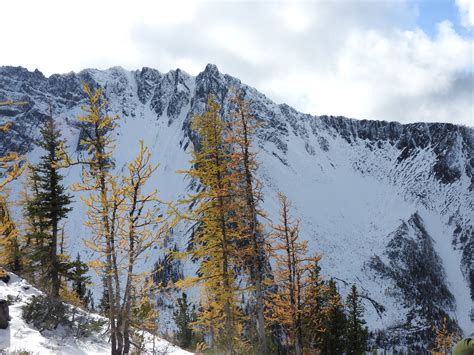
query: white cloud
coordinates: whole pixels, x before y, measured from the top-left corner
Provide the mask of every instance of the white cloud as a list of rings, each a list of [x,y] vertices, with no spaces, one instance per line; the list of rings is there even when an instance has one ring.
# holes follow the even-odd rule
[[[300,4],[296,3],[291,3],[282,8],[280,14],[287,28],[292,31],[298,32],[302,32],[308,29],[310,22],[309,16],[305,12],[303,8]]]
[[[462,24],[466,27],[474,27],[474,0],[456,0],[456,3],[458,7],[461,17]]]
[[[434,39],[414,25],[419,14],[415,4],[407,0],[391,1],[265,1],[157,1],[137,0],[133,4],[127,1],[100,1],[84,0],[71,7],[70,1],[25,1],[6,2],[1,13],[9,13],[0,24],[0,33],[9,35],[3,37],[0,64],[23,65],[31,69],[38,68],[48,74],[92,67],[104,68],[119,65],[132,69],[148,66],[164,71],[178,67],[195,75],[209,62],[217,64],[220,70],[237,77],[260,90],[278,102],[286,102],[300,110],[316,114],[338,114],[360,118],[410,121],[445,121],[474,125],[473,39],[460,36],[447,21],[440,23]],[[457,0],[467,17],[472,16],[472,1]]]

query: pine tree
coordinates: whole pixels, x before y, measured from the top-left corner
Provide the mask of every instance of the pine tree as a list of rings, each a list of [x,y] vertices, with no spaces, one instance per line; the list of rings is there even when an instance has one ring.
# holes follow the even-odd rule
[[[305,348],[311,351],[321,350],[323,346],[323,339],[326,332],[326,320],[328,316],[328,301],[329,289],[328,287],[320,275],[321,268],[317,259],[315,261],[306,280],[306,288],[304,294],[304,303],[302,325],[303,323],[303,343]]]
[[[49,117],[41,130],[42,138],[39,144],[47,153],[40,158],[40,163],[36,166],[32,167],[33,174],[32,178],[34,185],[34,194],[27,207],[29,217],[38,221],[40,234],[36,233],[36,237],[44,239],[37,244],[37,250],[32,250],[40,253],[37,259],[42,260],[47,266],[47,273],[46,278],[50,287],[48,294],[55,300],[59,298],[60,282],[60,278],[61,274],[67,272],[65,269],[66,264],[61,261],[58,248],[59,222],[66,217],[71,208],[69,206],[72,201],[71,196],[65,192],[65,189],[62,184],[63,177],[59,172],[58,164],[61,162],[60,147],[65,143],[61,138],[60,133],[52,117]]]
[[[271,247],[270,252],[275,261],[274,281],[277,291],[269,295],[268,308],[267,316],[271,324],[277,324],[281,326],[285,333],[287,346],[297,355],[302,354],[303,328],[302,320],[303,312],[303,301],[305,281],[310,270],[312,263],[319,260],[319,257],[307,257],[307,242],[301,242],[299,239],[299,221],[292,218],[290,212],[291,204],[284,194],[279,193],[278,198],[280,205],[280,224],[276,225],[272,225],[273,232],[271,236],[273,240]]]
[[[346,348],[345,336],[347,324],[344,308],[341,297],[337,289],[335,281],[331,279],[328,284],[328,294],[326,300],[325,308],[326,318],[325,316],[324,332],[322,338],[322,353],[329,355],[338,355],[343,353]]]
[[[24,249],[27,256],[24,276],[29,277],[31,281],[44,284],[44,280],[47,274],[48,269],[49,251],[47,243],[48,237],[44,227],[43,214],[36,213],[37,209],[34,200],[34,196],[39,196],[39,177],[30,166],[27,170],[27,175],[24,184],[24,189],[21,194],[22,196],[20,203],[23,208],[23,215],[24,219],[23,228],[23,232],[25,239],[25,244]]]
[[[235,183],[231,174],[231,149],[225,138],[225,125],[219,114],[219,105],[209,96],[206,113],[194,117],[192,126],[200,138],[200,147],[194,151],[190,170],[184,172],[201,184],[202,189],[180,203],[195,206],[188,214],[176,212],[179,216],[178,220],[185,219],[195,223],[195,227],[190,255],[193,259],[200,261],[199,277],[177,282],[178,286],[192,285],[197,283],[201,285],[202,295],[201,305],[194,325],[209,335],[211,348],[218,349],[227,354],[234,354],[243,343],[241,338],[243,315],[238,305],[241,292],[236,282],[236,270],[239,264],[238,235],[236,225],[236,208],[232,194],[232,187]]]
[[[75,262],[71,262],[69,269],[68,280],[72,282],[72,289],[75,293],[84,306],[87,308],[90,306],[90,296],[89,291],[87,286],[90,282],[90,277],[88,276],[89,268],[86,263],[82,262],[78,253]]]
[[[347,340],[346,349],[346,353],[350,355],[357,355],[364,354],[367,348],[367,344],[368,332],[367,327],[364,326],[366,322],[363,318],[364,308],[361,302],[356,286],[352,284],[351,291],[347,297],[346,303],[347,311],[347,321],[346,336]]]
[[[264,287],[266,256],[264,244],[264,233],[257,217],[266,217],[259,205],[263,198],[261,190],[261,183],[256,176],[257,166],[256,155],[252,150],[252,140],[259,125],[257,120],[251,113],[247,103],[244,99],[244,92],[239,92],[231,99],[234,106],[228,140],[232,150],[231,161],[231,167],[234,181],[233,194],[237,207],[238,233],[242,241],[241,256],[244,268],[248,270],[250,282],[253,288],[254,307],[251,311],[258,337],[256,341],[260,354],[268,354],[265,329],[264,310],[264,303],[265,287]]]
[[[179,299],[178,297],[176,304],[176,307],[173,312],[173,319],[177,327],[177,331],[175,336],[178,344],[181,348],[187,349],[191,348],[195,340],[195,335],[191,326],[192,323],[195,322],[196,315],[195,314],[195,306],[190,307],[192,306],[188,301],[187,295],[184,291]]]

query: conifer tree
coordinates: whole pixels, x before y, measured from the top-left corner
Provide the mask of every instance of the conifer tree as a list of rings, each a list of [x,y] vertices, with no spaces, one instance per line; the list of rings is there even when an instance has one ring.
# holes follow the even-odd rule
[[[219,114],[219,105],[209,96],[206,113],[194,117],[192,126],[200,139],[200,147],[193,152],[192,167],[185,173],[202,185],[202,189],[180,203],[195,206],[188,214],[179,213],[179,219],[185,219],[194,222],[196,226],[190,256],[200,262],[199,275],[194,278],[178,282],[178,286],[200,283],[202,291],[201,305],[194,325],[206,334],[210,334],[210,346],[227,354],[234,354],[242,344],[241,338],[243,314],[238,306],[240,290],[236,282],[235,272],[238,265],[238,242],[240,237],[237,233],[235,213],[237,209],[232,196],[232,188],[234,184],[231,173],[231,149],[225,138],[225,126]]]
[[[58,165],[61,161],[60,148],[65,142],[61,139],[60,133],[52,117],[49,117],[41,131],[42,139],[38,145],[45,150],[46,154],[41,156],[39,164],[32,167],[32,181],[34,185],[33,195],[27,206],[29,217],[39,223],[37,227],[39,233],[36,233],[35,238],[43,239],[36,244],[37,249],[32,251],[40,253],[35,259],[42,260],[47,266],[47,272],[46,279],[51,288],[47,291],[53,300],[57,300],[59,296],[60,284],[60,276],[65,273],[67,264],[60,258],[58,237],[59,235],[59,222],[66,217],[71,208],[69,206],[72,200],[70,195],[66,193],[62,184],[63,176],[60,174]]]
[[[136,330],[140,329],[153,335],[153,348],[151,353],[156,353],[154,349],[155,343],[154,344],[156,334],[158,329],[158,313],[156,309],[157,307],[156,303],[152,300],[152,296],[154,296],[154,283],[148,275],[143,282],[137,283],[134,287],[135,289],[132,304],[132,309],[130,317],[130,324],[132,324]],[[129,333],[130,341],[132,344],[132,338],[135,348],[135,352],[142,353],[147,353],[150,351],[143,345],[143,337],[136,336],[138,332]]]
[[[444,317],[440,327],[436,329],[435,344],[434,350],[431,353],[434,355],[445,355],[450,353],[454,344],[454,335],[449,329],[448,322],[448,318]]]
[[[23,189],[20,193],[20,197],[19,204],[22,208],[22,220],[20,233],[23,245],[22,252],[24,254],[23,263],[23,269],[22,276],[34,284],[40,284],[44,286],[48,285],[45,279],[47,274],[49,257],[47,243],[47,235],[43,231],[43,221],[38,219],[37,215],[30,212],[29,208],[34,205],[32,204],[33,196],[38,194],[38,182],[37,177],[29,165],[26,171],[26,176],[23,182]]]
[[[3,155],[0,154],[0,256],[2,263],[8,267],[13,271],[19,271],[21,267],[21,262],[20,257],[21,251],[17,228],[12,219],[9,211],[9,207],[5,195],[5,189],[6,185],[20,176],[23,172],[25,168],[24,160],[19,154],[12,152],[3,152]],[[0,138],[10,130],[12,123],[8,121],[0,125]],[[0,107],[14,105],[24,105],[24,102],[14,102],[9,100],[7,101],[0,101]]]
[[[86,225],[94,232],[91,239],[85,241],[87,246],[98,254],[99,258],[91,262],[94,269],[102,276],[107,297],[101,301],[102,310],[107,309],[111,327],[111,342],[112,354],[129,354],[131,344],[130,329],[133,324],[132,307],[144,296],[137,293],[140,278],[135,270],[136,264],[155,243],[162,234],[162,229],[152,230],[163,220],[158,208],[159,202],[156,190],[146,192],[146,186],[157,167],[151,164],[151,153],[141,140],[138,156],[127,166],[127,174],[121,177],[112,175],[114,146],[111,134],[116,125],[117,117],[112,117],[107,114],[107,103],[102,94],[102,90],[98,89],[93,93],[85,83],[84,88],[89,104],[83,108],[87,115],[78,119],[85,124],[85,132],[81,143],[86,149],[88,156],[84,160],[73,161],[63,149],[64,165],[80,164],[88,168],[83,169],[82,182],[72,185],[75,191],[88,191],[89,195],[83,199],[88,208]]]
[[[98,308],[99,312],[103,315],[106,316],[108,315],[110,311],[109,294],[108,288],[108,284],[105,278],[106,277],[103,277],[102,284],[102,292],[101,297],[99,301]]]
[[[121,192],[123,203],[120,207],[120,213],[118,234],[119,238],[118,248],[125,255],[127,260],[125,264],[126,274],[121,308],[122,328],[124,343],[123,353],[128,354],[130,350],[130,333],[132,305],[134,301],[136,285],[140,280],[135,271],[135,266],[140,259],[158,240],[162,236],[164,228],[154,232],[152,228],[162,223],[162,218],[158,207],[159,201],[156,190],[146,193],[144,191],[147,184],[159,165],[151,165],[151,153],[141,140],[139,155],[128,165],[128,175],[123,177]],[[137,297],[142,300],[142,306],[146,304],[145,294]]]
[[[178,248],[176,243],[171,250],[167,252],[155,262],[152,273],[153,280],[156,286],[160,289],[165,290],[173,286],[173,284],[180,280],[184,278],[180,260],[175,256],[179,255]]]
[[[184,291],[181,296],[177,299],[176,306],[173,312],[173,319],[175,323],[177,328],[176,337],[177,342],[179,346],[185,349],[189,349],[193,344],[195,340],[194,332],[191,325],[195,320],[195,308],[194,304],[191,308],[191,305],[188,301],[187,295]]]
[[[48,260],[49,260],[47,241],[47,234],[44,230],[45,223],[43,220],[43,215],[36,213],[37,208],[34,202],[34,196],[39,196],[39,180],[38,176],[30,166],[27,170],[27,176],[24,183],[24,191],[20,194],[22,195],[20,203],[23,207],[23,212],[24,222],[23,233],[25,237],[25,253],[28,257],[26,266],[28,271],[28,276],[35,280],[37,276],[43,278],[47,273]]]
[[[21,247],[17,228],[11,216],[8,206],[6,197],[0,194],[0,263],[15,272],[19,272],[22,268],[21,251]]]
[[[88,276],[89,268],[80,258],[80,254],[77,254],[76,260],[71,263],[69,269],[68,280],[72,282],[72,289],[83,304],[87,309],[90,304],[90,294],[87,286],[90,282],[90,277]]]
[[[67,167],[78,164],[82,165],[82,183],[77,183],[72,186],[72,190],[90,192],[83,200],[88,208],[88,220],[84,223],[94,232],[91,240],[86,243],[90,248],[100,254],[100,258],[91,264],[102,276],[106,284],[108,303],[108,314],[110,326],[111,351],[113,355],[122,353],[123,347],[123,336],[118,329],[121,323],[119,302],[120,284],[117,261],[116,242],[118,204],[122,202],[119,197],[116,177],[112,175],[111,170],[113,166],[113,140],[111,135],[116,125],[117,116],[110,116],[107,112],[107,102],[103,96],[102,88],[97,89],[93,92],[87,84],[83,82],[83,86],[87,99],[87,104],[81,107],[86,115],[79,117],[79,121],[84,125],[83,134],[80,143],[88,153],[83,160],[72,160],[62,146],[63,167]]]
[[[274,283],[277,288],[277,292],[269,294],[269,310],[267,313],[270,323],[279,324],[284,330],[286,337],[287,346],[297,355],[302,353],[303,328],[302,324],[303,308],[303,302],[305,282],[312,263],[319,260],[319,257],[307,257],[307,242],[303,242],[299,240],[299,221],[292,218],[290,212],[291,204],[284,194],[279,193],[278,198],[280,205],[280,224],[271,226],[273,231],[271,236],[274,240],[272,244],[270,252],[275,261]]]
[[[321,268],[317,259],[315,261],[306,280],[306,286],[304,294],[303,322],[303,343],[305,348],[313,351],[322,350],[323,339],[326,331],[326,320],[328,316],[328,301],[329,289],[320,274]]]
[[[366,351],[367,345],[368,332],[367,327],[364,326],[366,322],[363,318],[364,308],[361,302],[356,286],[352,284],[351,291],[347,297],[346,303],[347,311],[347,318],[346,337],[347,341],[346,348],[346,353],[350,355],[358,355],[362,354]]]
[[[346,332],[346,324],[347,322],[345,314],[343,302],[337,288],[335,281],[331,279],[328,284],[328,293],[325,308],[326,318],[325,316],[324,332],[322,338],[322,353],[329,355],[338,355],[343,353],[346,348],[345,336]]]
[[[256,154],[252,150],[252,140],[259,125],[257,119],[251,114],[248,104],[244,99],[244,92],[238,92],[233,98],[234,111],[232,115],[231,124],[228,140],[232,150],[231,163],[233,178],[235,182],[233,186],[234,192],[233,194],[237,208],[236,212],[239,223],[235,226],[239,228],[238,233],[242,241],[241,256],[244,268],[249,271],[251,285],[253,286],[254,306],[251,311],[258,337],[257,342],[260,355],[268,353],[265,329],[264,310],[264,296],[265,292],[264,285],[266,254],[265,256],[264,237],[262,227],[257,218],[266,216],[259,205],[263,198],[261,190],[262,184],[256,175],[257,167]]]

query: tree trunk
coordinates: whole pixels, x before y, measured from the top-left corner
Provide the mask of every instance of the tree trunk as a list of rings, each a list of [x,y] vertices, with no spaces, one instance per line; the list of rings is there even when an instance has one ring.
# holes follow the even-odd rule
[[[96,148],[99,156],[98,164],[99,168],[100,189],[102,209],[102,222],[105,230],[106,248],[106,268],[105,268],[109,302],[109,319],[111,326],[111,355],[120,355],[121,347],[118,341],[118,337],[116,319],[117,312],[115,299],[119,295],[114,295],[114,291],[112,279],[112,249],[113,251],[112,244],[111,231],[109,221],[109,213],[107,199],[107,188],[105,178],[105,165],[100,156],[103,150],[101,146]]]
[[[223,281],[223,286],[226,293],[231,294],[232,292],[230,284],[228,258],[227,236],[225,223],[224,206],[224,202],[222,197],[219,197],[220,219],[221,223],[222,235],[222,255],[223,261],[222,265]],[[226,299],[224,305],[225,322],[226,344],[227,354],[234,354],[233,345],[233,326],[234,328],[231,306],[230,302],[226,294]]]
[[[223,287],[226,293],[226,299],[224,305],[225,323],[226,353],[230,355],[234,353],[233,344],[233,319],[230,301],[228,298],[232,293],[229,277],[229,262],[226,220],[223,195],[218,196],[218,205],[220,217],[220,225],[222,236],[222,267]],[[219,153],[216,149],[215,156],[215,162],[217,169],[217,186],[221,195],[223,190],[223,186],[222,177],[220,171],[220,165],[221,165]],[[215,134],[215,135],[217,139],[217,134]]]
[[[124,301],[122,315],[122,319],[123,325],[122,323],[123,347],[123,354],[129,354],[130,348],[130,325],[132,293],[133,276],[133,272],[134,258],[132,254],[129,258],[128,274],[127,278],[127,282],[124,293]]]
[[[264,294],[262,285],[263,275],[263,266],[261,260],[262,249],[259,244],[257,230],[257,215],[253,184],[253,178],[250,163],[250,158],[249,149],[250,143],[248,135],[247,121],[244,113],[242,109],[241,114],[241,121],[243,129],[243,135],[244,141],[243,148],[243,153],[245,177],[245,186],[247,203],[250,214],[250,226],[252,249],[252,264],[251,268],[253,268],[252,275],[252,282],[255,288],[255,297],[256,305],[255,309],[256,315],[256,327],[257,331],[260,355],[266,355],[268,352],[265,329],[264,314]]]
[[[57,251],[57,236],[58,232],[57,225],[57,221],[53,218],[52,234],[50,250],[51,265],[51,269],[50,273],[51,277],[51,296],[54,302],[59,299],[60,286],[59,271],[59,265]]]

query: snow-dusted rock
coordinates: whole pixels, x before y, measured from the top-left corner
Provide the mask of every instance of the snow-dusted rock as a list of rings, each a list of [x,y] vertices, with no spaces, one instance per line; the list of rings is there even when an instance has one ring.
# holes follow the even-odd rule
[[[10,319],[9,310],[9,308],[7,300],[1,299],[0,300],[0,329],[5,329],[8,327]]]

